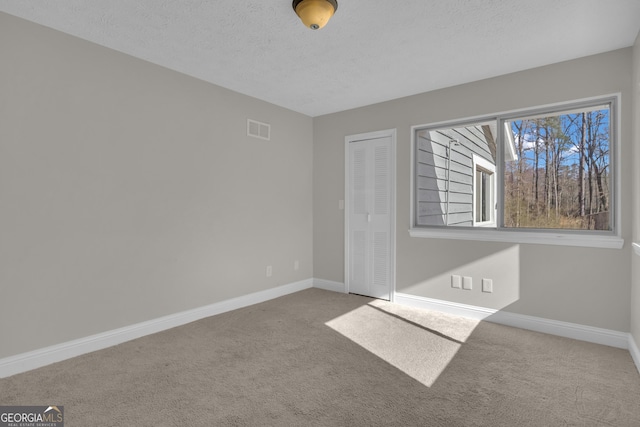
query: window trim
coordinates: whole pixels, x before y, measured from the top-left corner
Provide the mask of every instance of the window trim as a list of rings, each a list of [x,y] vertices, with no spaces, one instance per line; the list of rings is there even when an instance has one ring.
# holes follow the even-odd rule
[[[411,126],[410,183],[410,224],[409,233],[410,237],[518,243],[621,249],[625,245],[621,233],[621,199],[622,191],[620,146],[621,120],[621,92],[599,96],[506,111],[499,113]],[[499,226],[495,228],[471,227],[415,226],[416,197],[415,182],[416,131],[420,129],[442,127],[448,126],[453,127],[476,122],[495,120],[499,130],[504,125],[505,121],[525,115],[544,113],[562,112],[569,109],[600,104],[611,104],[611,112],[610,141],[612,177],[611,193],[615,196],[610,219],[612,231],[596,231],[544,229],[512,229]],[[498,132],[498,159],[496,166],[496,184],[504,188],[504,148],[502,132]],[[504,191],[496,191],[498,206],[496,224],[503,224]]]

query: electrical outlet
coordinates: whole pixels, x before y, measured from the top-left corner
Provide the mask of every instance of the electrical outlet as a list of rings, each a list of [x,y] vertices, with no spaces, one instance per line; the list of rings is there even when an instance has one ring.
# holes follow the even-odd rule
[[[461,287],[461,276],[459,275],[452,275],[451,278],[451,287],[454,288],[460,289]]]
[[[272,275],[272,266],[267,266],[266,269],[266,277],[271,277]]]
[[[462,288],[466,290],[472,290],[472,277],[468,276],[464,276],[463,279]]]
[[[299,270],[299,261],[297,260],[295,261],[294,262],[294,270]]]
[[[493,286],[492,279],[484,279],[483,277],[482,282],[482,291],[488,293],[492,293],[493,291]]]

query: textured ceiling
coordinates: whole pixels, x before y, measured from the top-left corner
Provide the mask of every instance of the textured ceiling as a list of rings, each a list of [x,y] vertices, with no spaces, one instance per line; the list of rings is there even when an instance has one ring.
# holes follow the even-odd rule
[[[339,0],[339,10],[323,30],[306,30],[295,14],[288,0],[0,0],[0,10],[201,79],[312,116],[316,116],[539,66],[630,46],[640,30],[640,0]]]

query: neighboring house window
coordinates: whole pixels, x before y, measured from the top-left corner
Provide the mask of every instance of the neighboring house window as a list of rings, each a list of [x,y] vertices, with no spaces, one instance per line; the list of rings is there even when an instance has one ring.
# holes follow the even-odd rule
[[[473,168],[475,172],[475,177],[473,190],[474,200],[473,210],[474,216],[474,226],[496,227],[496,187],[495,166],[496,165],[475,154],[473,156]]]
[[[561,244],[612,247],[621,246],[617,173],[618,137],[618,96],[498,114],[487,118],[413,127],[412,236],[460,238],[548,243],[543,240],[560,239]],[[475,227],[483,227],[483,232],[469,233]],[[590,244],[587,239],[600,239],[599,243]],[[499,232],[509,229],[510,233]],[[534,234],[525,232],[535,230]]]

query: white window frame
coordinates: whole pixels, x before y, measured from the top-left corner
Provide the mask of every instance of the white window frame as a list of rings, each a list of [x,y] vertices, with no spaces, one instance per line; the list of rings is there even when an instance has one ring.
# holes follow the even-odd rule
[[[621,200],[622,190],[620,146],[621,120],[621,93],[615,93],[601,96],[581,99],[568,102],[556,103],[530,108],[507,111],[494,114],[413,126],[411,127],[410,222],[410,237],[518,243],[620,249],[625,245],[621,233]],[[506,120],[535,113],[549,113],[605,103],[611,103],[610,140],[612,179],[611,192],[613,199],[611,217],[612,231],[601,231],[529,229],[515,229],[499,227],[475,227],[415,226],[416,193],[415,188],[415,167],[416,131],[425,128],[453,127],[462,123],[482,122],[495,119],[499,130],[503,127]],[[496,167],[496,184],[501,190],[496,192],[498,209],[496,223],[501,225],[502,221],[504,178],[504,148],[502,132],[498,138],[498,159]]]
[[[476,227],[496,227],[497,205],[496,166],[490,162],[474,153],[472,154],[473,174],[473,225]],[[486,202],[492,207],[490,210],[490,220],[479,222],[476,220],[479,207],[477,203],[477,197],[479,190],[477,187],[476,175],[479,169],[490,174],[489,193],[489,200]]]

